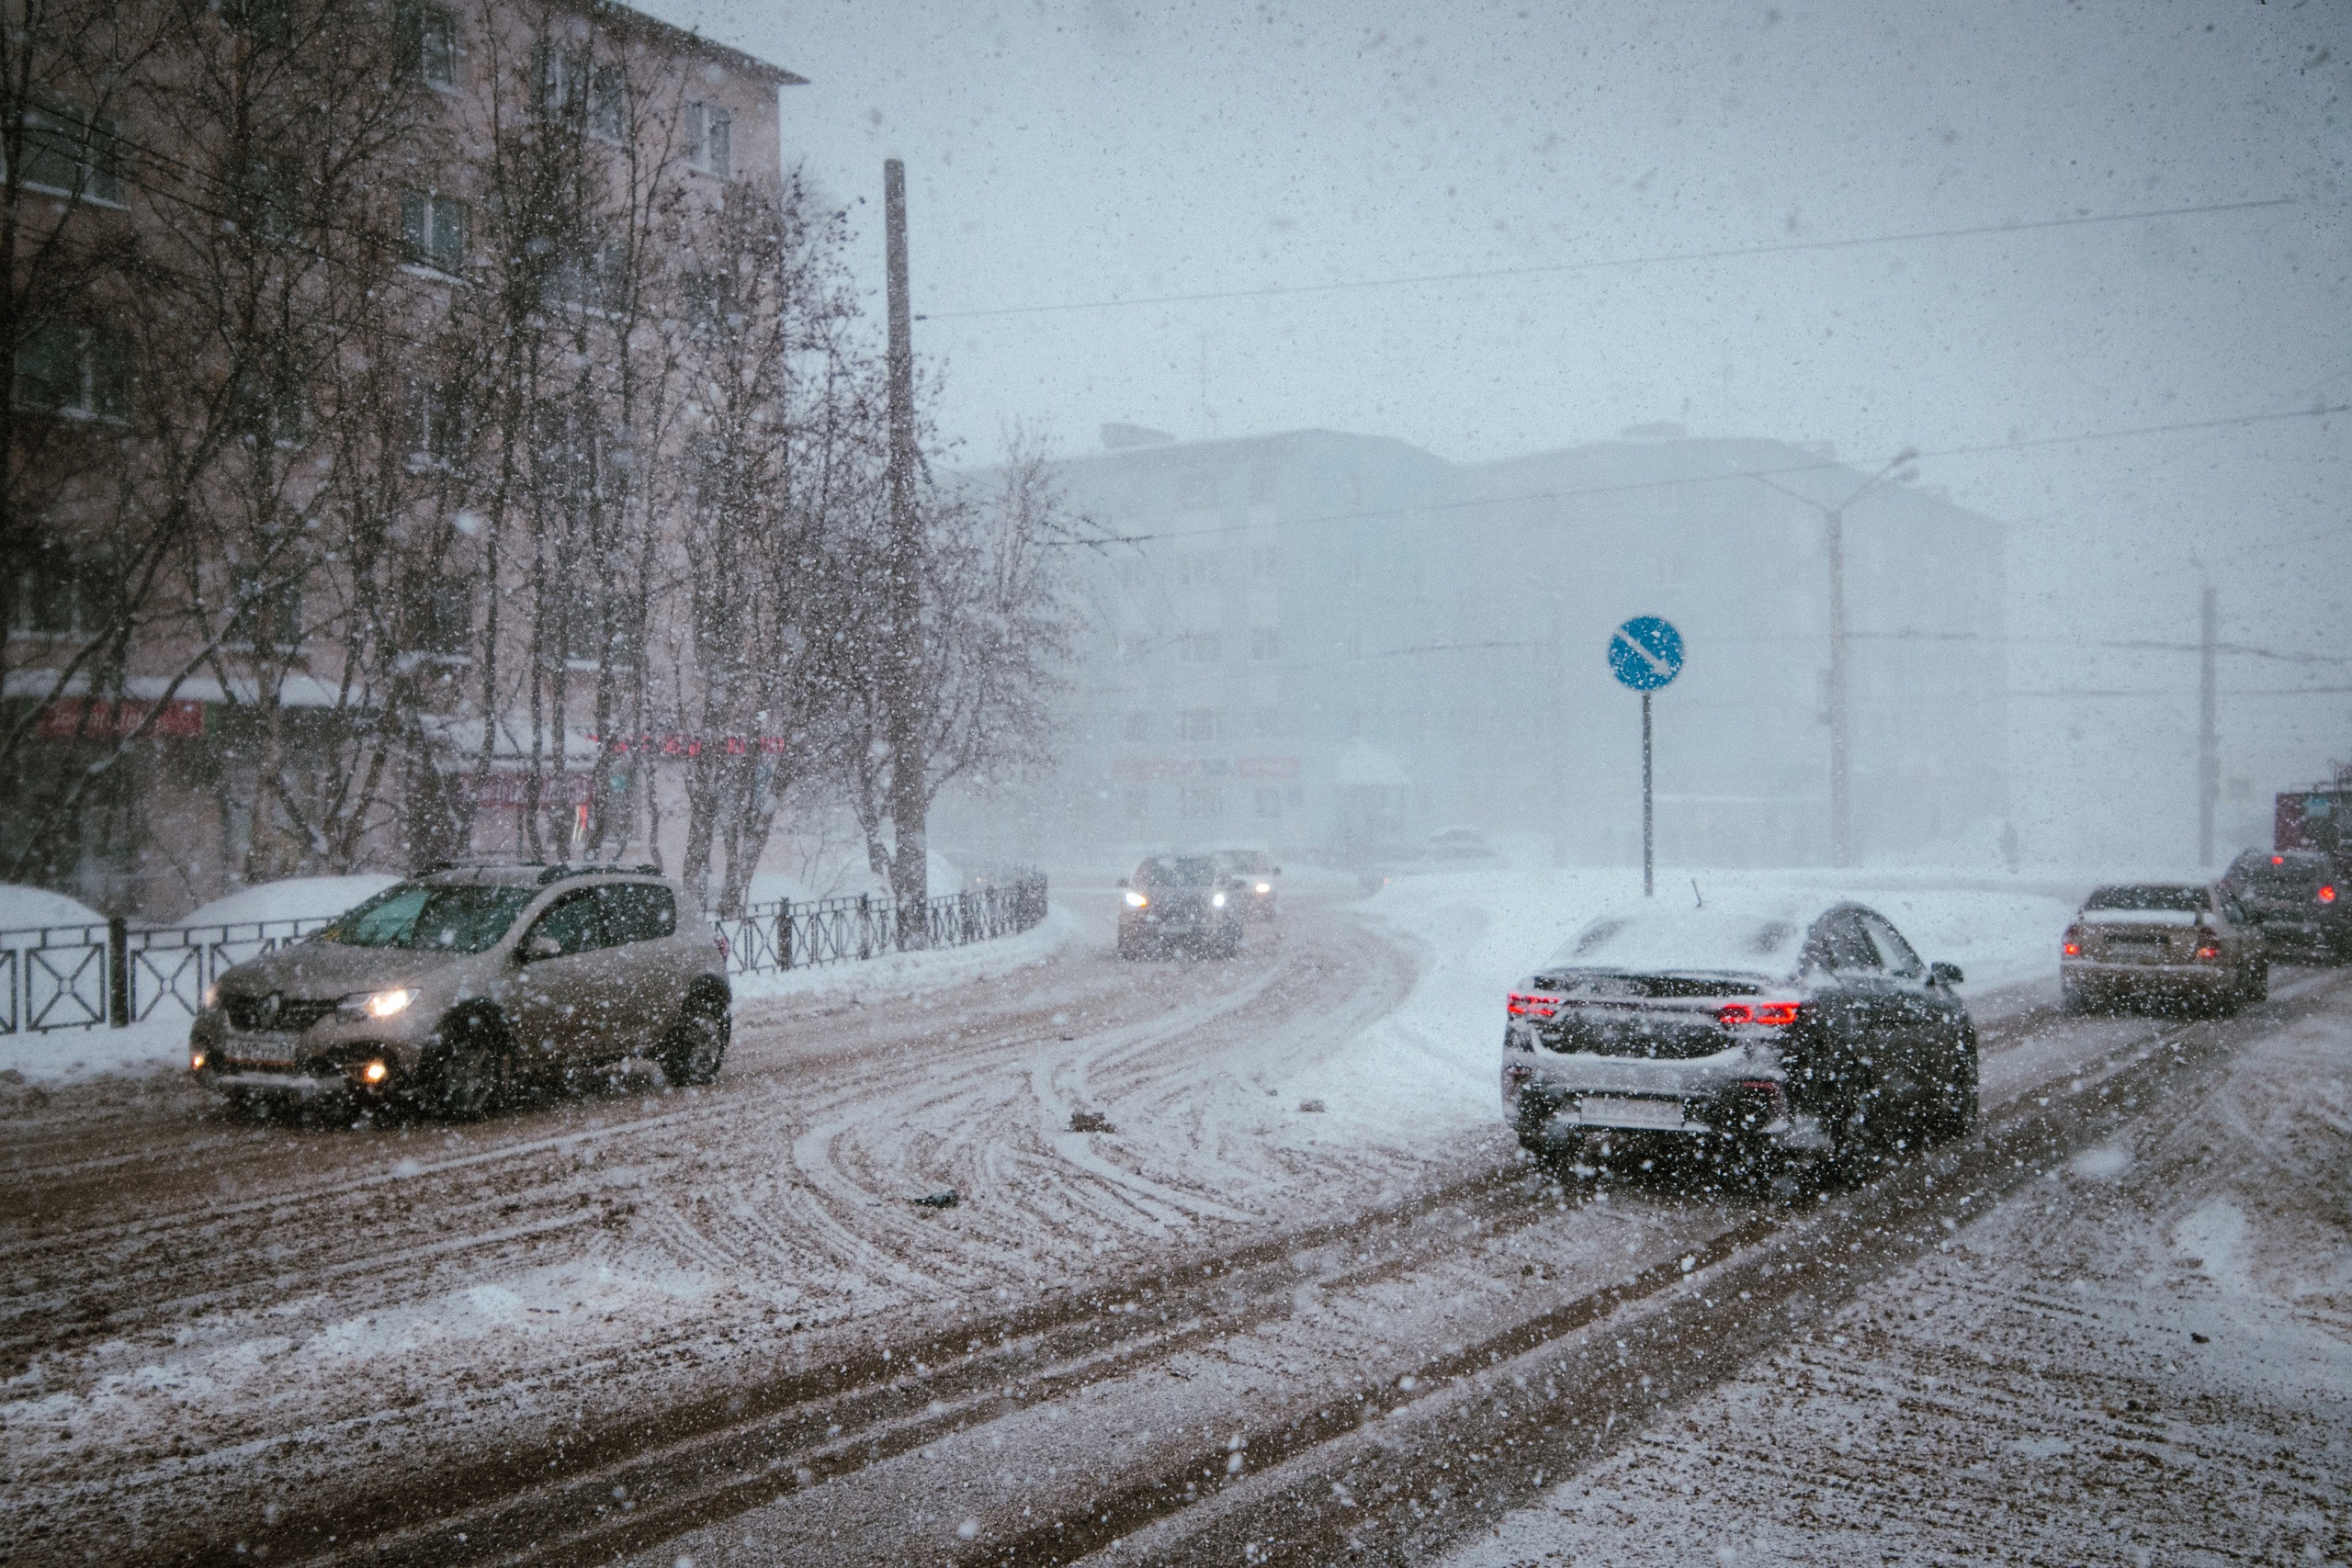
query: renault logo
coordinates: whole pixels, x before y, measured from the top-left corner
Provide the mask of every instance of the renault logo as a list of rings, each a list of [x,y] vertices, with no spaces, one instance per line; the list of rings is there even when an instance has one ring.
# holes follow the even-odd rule
[[[265,1030],[275,1028],[284,1001],[282,992],[272,992],[261,1000],[258,1011],[259,1026]]]

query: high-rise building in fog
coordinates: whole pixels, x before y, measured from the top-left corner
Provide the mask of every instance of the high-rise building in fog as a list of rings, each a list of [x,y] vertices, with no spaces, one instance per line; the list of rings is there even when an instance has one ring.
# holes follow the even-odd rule
[[[1386,852],[1451,823],[1548,837],[1570,861],[1611,862],[1638,854],[1638,702],[1611,681],[1602,655],[1611,627],[1634,614],[1663,614],[1683,630],[1690,653],[1684,675],[1656,701],[1660,855],[1699,864],[1801,864],[1828,860],[1827,576],[1824,513],[1869,480],[1820,451],[1770,441],[1663,439],[1601,443],[1477,465],[1455,465],[1390,439],[1313,431],[1243,439],[1124,446],[1064,466],[1070,499],[1120,541],[1087,562],[1085,628],[1056,803],[1070,833],[1092,845],[1265,843]],[[2003,814],[2006,660],[2002,525],[1890,479],[1844,507],[1857,853],[1879,857],[1991,828]]]

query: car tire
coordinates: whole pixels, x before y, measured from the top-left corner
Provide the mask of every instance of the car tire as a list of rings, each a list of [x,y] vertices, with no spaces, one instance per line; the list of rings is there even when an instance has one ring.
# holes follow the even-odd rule
[[[443,1121],[471,1122],[489,1114],[503,1097],[511,1074],[511,1043],[496,1020],[478,1014],[459,1017],[444,1022],[438,1044],[430,1050],[422,1066],[423,1103],[431,1113]]]
[[[673,1089],[709,1084],[718,1076],[731,1036],[731,1019],[724,1005],[707,998],[690,998],[681,1018],[671,1029],[658,1059],[666,1078]]]
[[[2062,1008],[2066,1014],[2077,1016],[2086,1015],[2098,1010],[2094,998],[2086,987],[2074,980],[2062,980]]]
[[[2267,957],[2256,959],[2249,969],[2245,996],[2249,1001],[2259,1003],[2268,1000],[2269,987],[2269,964]]]
[[[1962,1137],[1974,1128],[1979,1111],[1977,1043],[1973,1028],[1963,1035],[1959,1057],[1950,1076],[1939,1085],[1939,1093],[1927,1119],[1929,1136],[1938,1140]]]

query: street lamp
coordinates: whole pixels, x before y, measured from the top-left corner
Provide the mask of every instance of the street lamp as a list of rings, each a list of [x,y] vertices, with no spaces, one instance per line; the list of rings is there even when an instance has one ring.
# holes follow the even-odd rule
[[[1829,566],[1830,707],[1830,818],[1833,865],[1843,869],[1852,864],[1848,631],[1845,598],[1843,524],[1845,511],[1870,491],[1891,477],[1903,483],[1916,478],[1916,470],[1897,473],[1918,458],[1917,448],[1905,447],[1836,506],[1827,506],[1762,475],[1749,472],[1747,476],[1820,512],[1824,516]]]

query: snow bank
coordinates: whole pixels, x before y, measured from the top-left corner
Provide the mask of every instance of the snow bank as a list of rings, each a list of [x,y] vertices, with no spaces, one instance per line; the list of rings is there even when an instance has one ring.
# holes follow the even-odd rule
[[[826,996],[849,999],[886,993],[892,996],[979,982],[1047,961],[1075,940],[1079,924],[1069,909],[1053,904],[1043,921],[1025,932],[944,950],[899,953],[787,971],[737,976],[731,979],[737,1003],[774,998]]]
[[[0,1073],[16,1075],[14,1081],[53,1084],[82,1080],[107,1074],[144,1074],[184,1067],[191,1020],[175,1008],[121,1030],[101,1027],[61,1030],[45,1033],[22,1032],[0,1036]]]
[[[176,919],[159,923],[168,928],[272,920],[329,919],[342,913],[401,881],[399,877],[379,873],[345,875],[290,878],[251,886],[211,901]]]
[[[0,931],[19,932],[28,929],[62,925],[104,924],[107,917],[67,896],[45,888],[21,885],[0,885]],[[23,945],[23,937],[11,938],[9,945]]]

